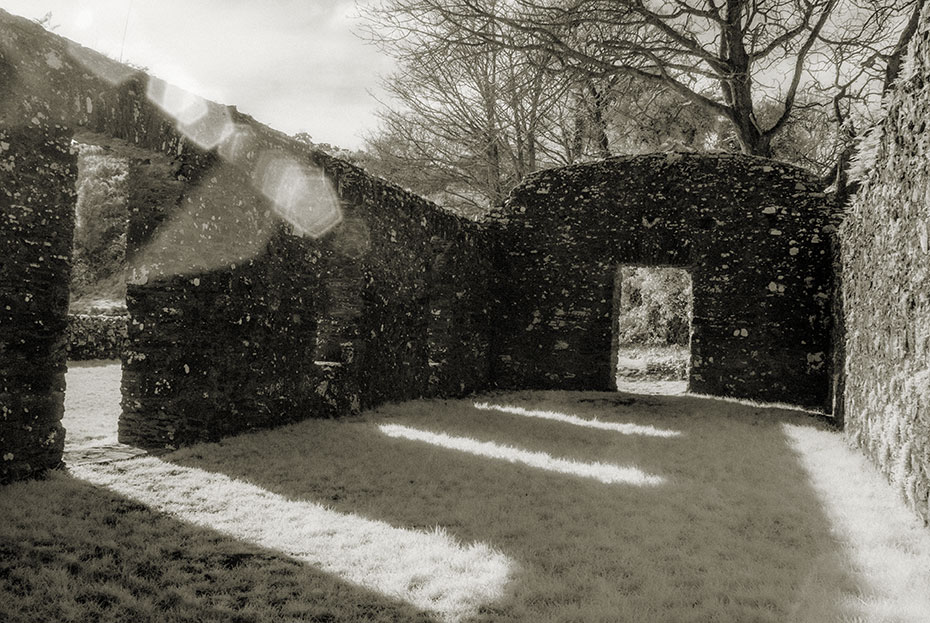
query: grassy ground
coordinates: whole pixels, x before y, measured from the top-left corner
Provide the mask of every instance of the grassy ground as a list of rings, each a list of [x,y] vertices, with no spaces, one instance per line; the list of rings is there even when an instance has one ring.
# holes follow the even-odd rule
[[[116,443],[116,423],[121,412],[120,401],[120,391],[121,369],[119,361],[111,360],[93,360],[91,361],[73,361],[69,363],[66,379],[67,385],[65,396],[65,412],[62,423],[66,430],[66,442],[68,446],[90,446]]]
[[[627,344],[619,346],[618,353],[618,377],[637,379],[647,377],[655,380],[678,381],[687,379],[690,356],[690,350],[688,346],[670,345],[651,345]]]
[[[687,390],[687,381],[690,362],[690,350],[687,346],[669,345],[657,345],[625,344],[618,348],[616,386],[619,391],[640,394],[650,394],[673,395],[684,394]]]
[[[0,491],[0,620],[9,621],[605,621],[926,621],[930,608],[930,532],[916,522],[862,457],[846,448],[840,436],[801,412],[694,397],[590,393],[521,392],[484,395],[475,400],[421,401],[388,406],[345,421],[312,421],[181,450],[163,457],[74,466],[43,481],[15,484]],[[107,411],[69,412],[69,433],[80,439],[77,427]],[[69,372],[69,392],[81,393],[81,386]]]

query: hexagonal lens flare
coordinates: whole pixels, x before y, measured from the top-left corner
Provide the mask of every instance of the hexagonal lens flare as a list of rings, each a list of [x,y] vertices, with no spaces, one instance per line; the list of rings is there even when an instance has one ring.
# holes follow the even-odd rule
[[[244,167],[250,159],[254,158],[254,149],[256,148],[255,133],[253,129],[246,125],[242,124],[233,124],[231,131],[221,143],[218,148],[219,155],[226,161],[237,166]]]
[[[201,148],[205,150],[210,150],[224,142],[233,132],[234,127],[227,107],[211,103],[207,108],[207,112],[192,123],[184,124],[179,121],[178,130]]]
[[[317,238],[332,230],[342,219],[342,212],[338,198],[332,186],[321,170],[315,170],[308,166],[299,163],[282,152],[266,151],[260,155],[252,175],[253,182],[258,190],[273,203],[275,212],[292,225],[297,233]]]
[[[196,122],[199,118],[207,113],[207,104],[205,100],[181,88],[168,83],[158,78],[152,77],[148,80],[146,91],[147,98],[166,113],[180,123],[187,124]]]
[[[147,98],[176,121],[178,130],[187,138],[205,150],[213,149],[233,133],[234,127],[228,109],[224,106],[210,102],[203,98],[157,78],[150,78],[147,87]]]

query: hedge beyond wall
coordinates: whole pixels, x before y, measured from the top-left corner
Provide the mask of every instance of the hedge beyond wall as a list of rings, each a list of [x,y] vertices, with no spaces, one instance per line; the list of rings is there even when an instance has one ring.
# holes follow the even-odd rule
[[[73,314],[68,317],[68,359],[76,361],[98,359],[119,359],[126,346],[128,316],[116,316]]]
[[[868,173],[842,228],[846,332],[846,429],[848,437],[871,457],[925,521],[930,521],[930,240],[930,40],[930,5],[925,10],[899,82],[885,102],[887,115],[860,156]]]

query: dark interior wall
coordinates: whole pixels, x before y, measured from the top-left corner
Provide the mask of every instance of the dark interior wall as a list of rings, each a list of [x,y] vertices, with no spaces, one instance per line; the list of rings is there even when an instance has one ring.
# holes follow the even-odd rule
[[[846,390],[845,417],[847,434],[883,471],[925,521],[930,521],[930,241],[930,130],[927,125],[930,114],[930,7],[926,8],[899,83],[884,102],[887,114],[882,124],[875,128],[861,155],[866,176],[842,228],[846,332]]]
[[[76,155],[71,152],[70,133],[47,122],[41,108],[36,108],[33,123],[12,127],[0,124],[0,484],[32,475],[59,464],[64,441],[64,432],[61,423],[65,385],[68,294],[75,203]]]
[[[505,208],[495,215],[496,261],[502,275],[497,294],[502,303],[494,337],[494,380],[506,387],[531,387],[605,389],[612,387],[610,351],[614,275],[619,264],[676,266],[692,271],[694,308],[690,389],[695,392],[824,406],[828,389],[831,264],[829,241],[831,205],[813,177],[798,169],[773,161],[736,155],[672,154],[618,158],[542,172],[515,190]]]
[[[427,278],[429,297],[428,356],[430,395],[455,396],[486,389],[490,381],[490,352],[491,326],[493,322],[490,284],[493,280],[493,269],[486,237],[481,229],[469,224],[463,232],[448,243],[440,240],[441,249],[433,258]]]
[[[430,204],[368,176],[354,167],[254,135],[250,140],[251,150],[283,149],[309,170],[323,171],[343,213],[343,222],[319,239],[296,235],[292,226],[275,216],[272,204],[241,177],[241,169],[220,158],[178,186],[166,172],[170,164],[152,158],[131,168],[129,254],[136,269],[129,287],[127,306],[132,316],[124,377],[124,414],[120,435],[125,441],[148,446],[188,443],[308,417],[333,417],[387,401],[467,391],[485,385],[488,371],[480,366],[488,340],[475,341],[487,328],[461,316],[468,306],[453,310],[443,330],[435,330],[433,308],[451,307],[443,298],[445,289],[457,283],[453,296],[476,293],[484,282],[474,228]],[[455,259],[436,271],[438,246],[455,248]],[[434,366],[430,354],[440,350],[448,354]]]

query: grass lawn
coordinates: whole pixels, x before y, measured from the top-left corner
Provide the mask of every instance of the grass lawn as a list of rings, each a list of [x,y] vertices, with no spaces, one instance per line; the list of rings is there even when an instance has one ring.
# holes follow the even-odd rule
[[[42,480],[0,488],[0,621],[575,621],[579,622],[930,621],[930,531],[909,514],[880,476],[834,432],[803,412],[699,397],[595,393],[517,392],[482,395],[473,399],[421,401],[386,406],[349,420],[316,420],[180,450],[165,456],[73,465]],[[87,390],[118,397],[118,363],[69,371],[69,406]],[[91,403],[66,415],[69,438],[92,444],[114,410]]]
[[[655,345],[621,344],[618,349],[617,368],[618,378],[647,378],[655,380],[676,381],[686,380],[690,361],[690,350],[689,346],[671,345]]]
[[[621,344],[618,350],[616,374],[616,387],[620,391],[638,394],[662,394],[667,395],[684,394],[687,390],[687,381],[690,362],[690,350],[688,346],[666,345]]]

